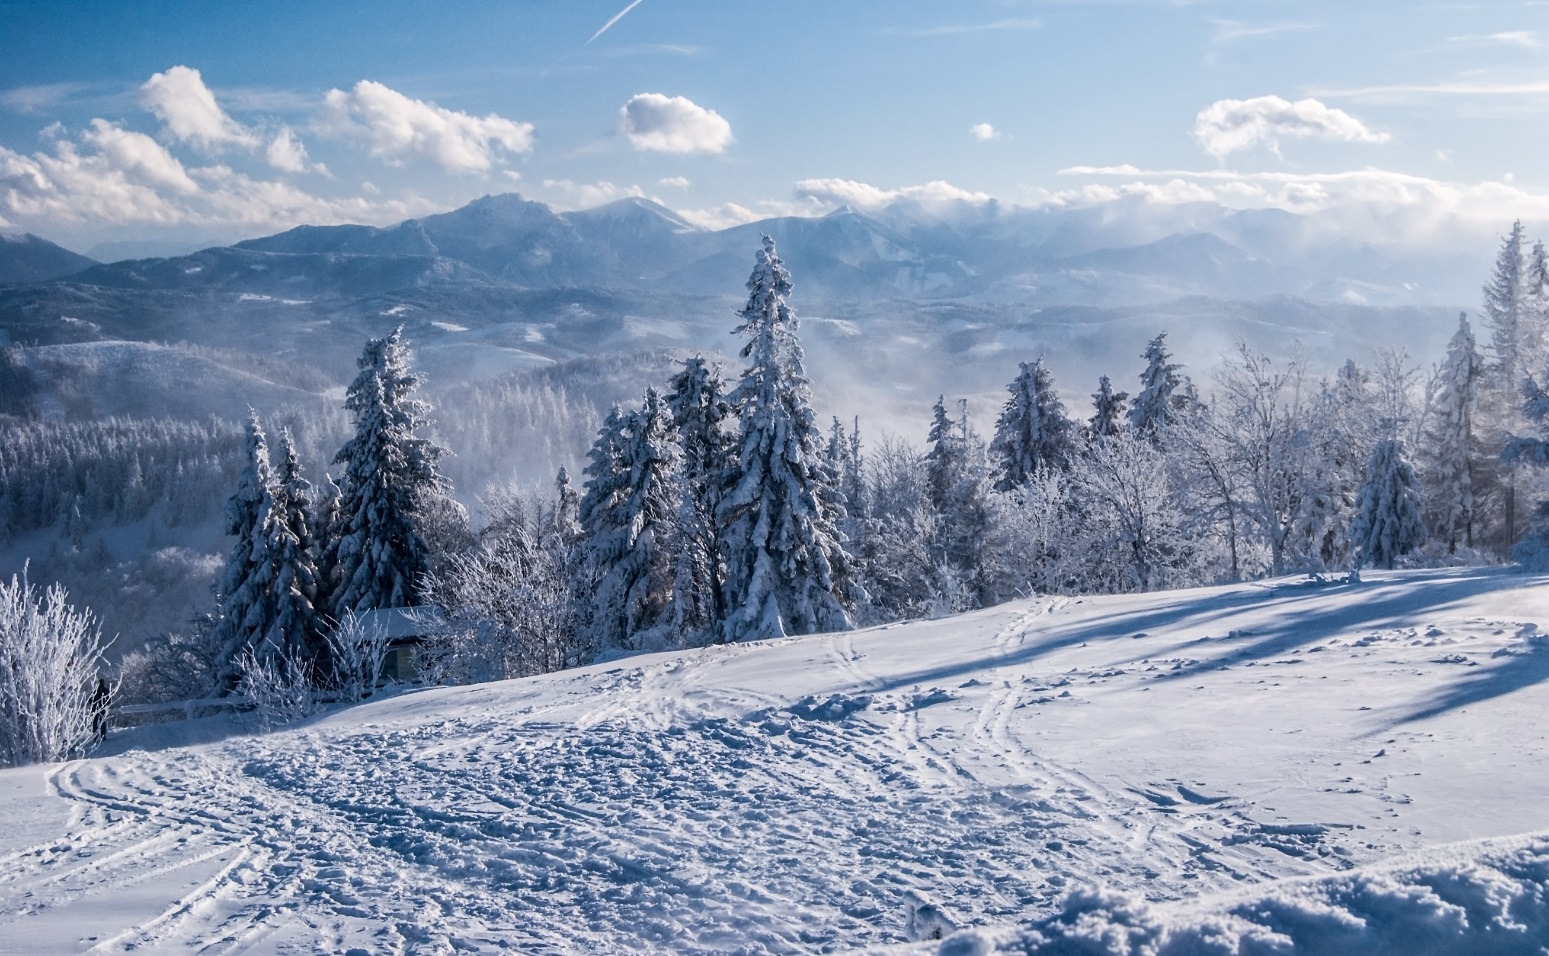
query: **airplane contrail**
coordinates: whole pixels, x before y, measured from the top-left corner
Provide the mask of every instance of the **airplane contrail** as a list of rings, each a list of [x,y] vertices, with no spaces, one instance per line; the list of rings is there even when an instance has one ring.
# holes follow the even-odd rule
[[[605,23],[586,43],[590,43],[606,32],[643,1],[641,0],[633,0],[629,4]]]

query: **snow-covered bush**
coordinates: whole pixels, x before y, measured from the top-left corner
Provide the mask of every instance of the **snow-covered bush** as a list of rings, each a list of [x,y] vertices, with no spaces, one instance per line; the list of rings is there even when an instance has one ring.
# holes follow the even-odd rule
[[[377,626],[368,626],[356,615],[348,615],[326,634],[332,666],[332,685],[342,701],[353,703],[366,699],[374,690],[388,651],[390,637],[384,628]]]
[[[425,642],[416,650],[416,669],[430,683],[467,683],[544,673],[585,662],[592,650],[582,642],[574,611],[572,585],[578,564],[569,511],[549,505],[536,496],[514,491],[502,493],[486,504],[492,518],[472,549],[447,557],[441,568],[427,577],[425,594],[442,619],[427,629]]]
[[[64,759],[83,752],[96,736],[101,718],[101,700],[94,701],[103,649],[99,626],[89,611],[78,611],[68,603],[65,591],[56,584],[40,595],[24,575],[0,584],[0,767]]]
[[[294,722],[312,714],[317,708],[310,668],[295,655],[265,655],[248,648],[238,658],[239,680],[235,692],[248,701],[262,731]]]

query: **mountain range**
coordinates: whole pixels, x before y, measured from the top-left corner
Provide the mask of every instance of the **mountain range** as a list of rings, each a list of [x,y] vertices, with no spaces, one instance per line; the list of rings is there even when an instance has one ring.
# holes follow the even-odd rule
[[[1203,372],[1237,337],[1273,354],[1300,344],[1326,364],[1364,356],[1374,344],[1402,343],[1422,362],[1441,352],[1460,304],[1470,303],[1488,267],[1489,248],[1474,257],[1445,256],[1398,242],[1381,247],[1342,235],[1317,217],[1272,210],[1232,210],[1206,203],[1165,206],[1133,199],[1086,207],[1026,207],[997,203],[899,201],[877,210],[842,208],[822,217],[782,217],[720,230],[704,229],[651,199],[633,198],[569,213],[510,194],[481,198],[460,209],[387,226],[308,226],[177,257],[96,263],[29,235],[0,246],[0,341],[40,347],[108,341],[210,345],[316,368],[342,384],[363,339],[404,323],[436,380],[461,381],[592,355],[667,347],[729,354],[742,287],[763,234],[773,237],[796,282],[794,297],[820,398],[842,414],[863,408],[913,417],[941,391],[986,398],[989,408],[1020,362],[1044,353],[1077,400],[1105,372],[1121,382],[1144,341],[1164,329],[1181,361]],[[103,415],[118,411],[107,397],[94,405]]]

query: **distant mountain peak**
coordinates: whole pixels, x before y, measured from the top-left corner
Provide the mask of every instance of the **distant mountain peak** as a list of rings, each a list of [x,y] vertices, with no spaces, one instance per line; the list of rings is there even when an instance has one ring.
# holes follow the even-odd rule
[[[96,260],[70,251],[33,233],[0,232],[0,284],[38,282],[61,278],[74,274],[97,264]]]

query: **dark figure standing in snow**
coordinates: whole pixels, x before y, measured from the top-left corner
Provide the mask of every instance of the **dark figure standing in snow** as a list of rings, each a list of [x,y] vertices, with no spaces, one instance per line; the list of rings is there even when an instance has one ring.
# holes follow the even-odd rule
[[[105,679],[99,677],[88,704],[92,728],[92,741],[94,745],[102,743],[105,738],[108,727],[108,718],[111,700],[111,692],[108,684]]]

